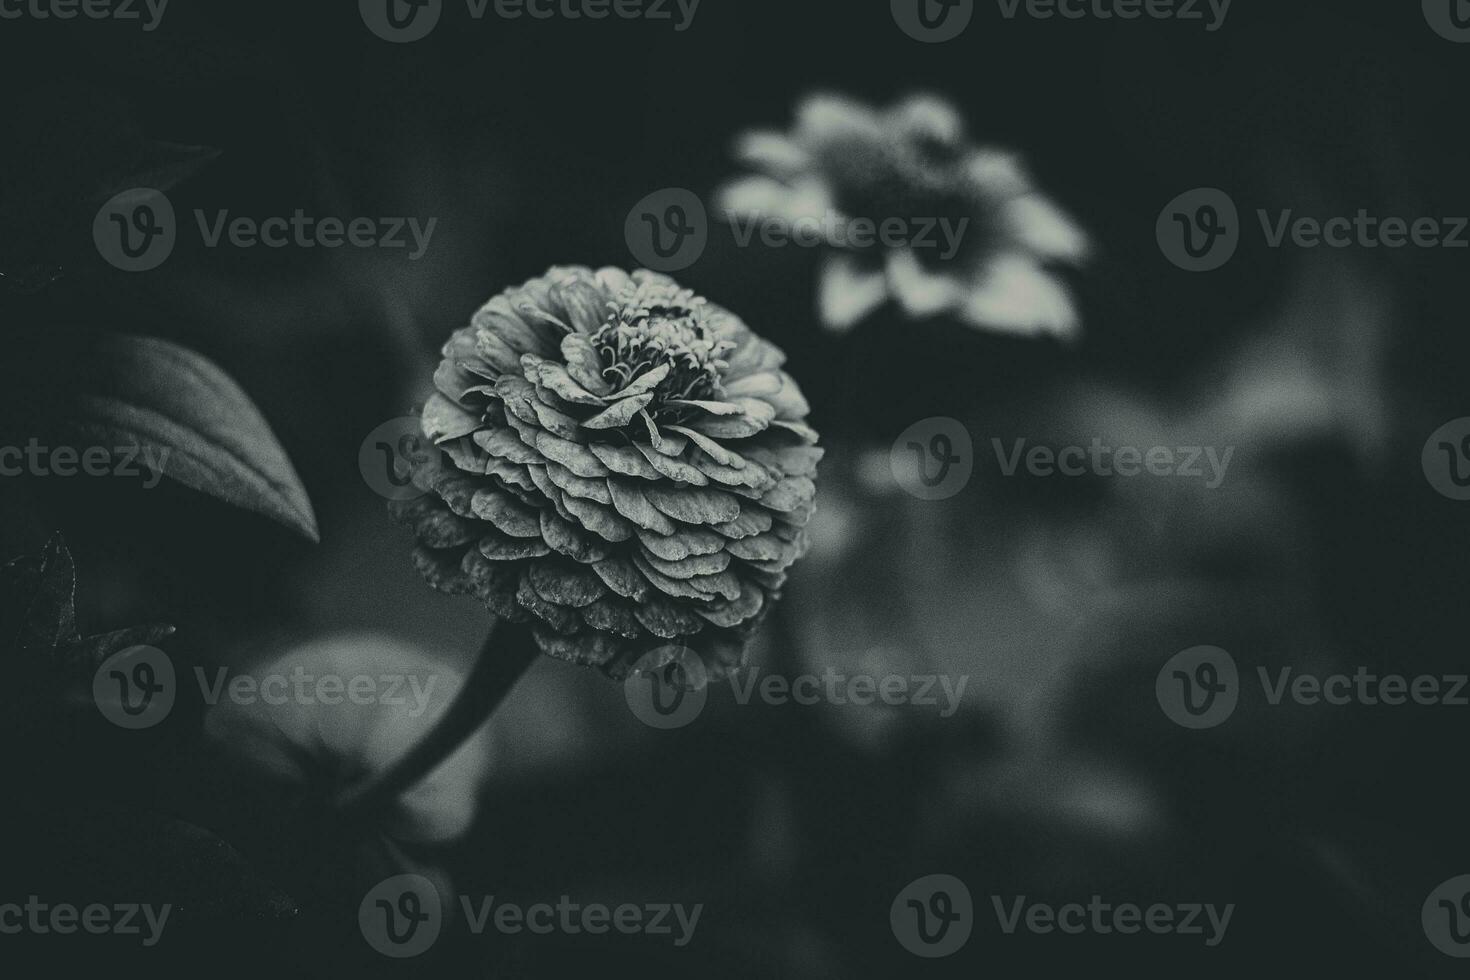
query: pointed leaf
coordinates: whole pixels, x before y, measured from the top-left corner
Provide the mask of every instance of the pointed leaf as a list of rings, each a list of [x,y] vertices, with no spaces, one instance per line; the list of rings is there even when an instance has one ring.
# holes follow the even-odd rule
[[[143,464],[151,460],[166,476],[231,505],[269,517],[315,542],[320,538],[310,501],[285,453],[254,403],[226,373],[200,354],[158,338],[104,335],[77,337],[37,368],[46,373],[44,395],[30,406],[37,414],[29,423],[48,438],[119,449],[141,449]],[[26,387],[37,388],[35,378]]]

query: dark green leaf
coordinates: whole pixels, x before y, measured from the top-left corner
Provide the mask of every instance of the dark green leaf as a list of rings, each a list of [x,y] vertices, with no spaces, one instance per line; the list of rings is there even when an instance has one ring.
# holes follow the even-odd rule
[[[50,398],[30,424],[45,437],[113,448],[140,447],[162,460],[162,474],[224,502],[269,517],[315,542],[320,538],[310,501],[282,447],[252,401],[226,373],[199,354],[158,338],[105,335],[81,339],[63,351],[61,363],[40,365],[55,375],[45,380]]]

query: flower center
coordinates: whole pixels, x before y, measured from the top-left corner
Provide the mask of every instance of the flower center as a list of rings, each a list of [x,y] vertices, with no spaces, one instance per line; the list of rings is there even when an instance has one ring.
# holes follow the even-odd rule
[[[648,281],[629,287],[618,299],[608,321],[592,338],[604,365],[603,377],[621,388],[664,363],[671,367],[667,376],[654,390],[656,404],[672,399],[707,399],[718,394],[721,374],[728,364],[721,358],[735,347],[732,342],[720,339],[712,328],[712,316],[703,298],[668,282]]]

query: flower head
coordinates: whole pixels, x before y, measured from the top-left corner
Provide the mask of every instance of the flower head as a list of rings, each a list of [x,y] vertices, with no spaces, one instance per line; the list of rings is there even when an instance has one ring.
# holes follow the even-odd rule
[[[729,312],[654,272],[559,267],[493,299],[447,343],[435,380],[437,392],[423,408],[423,431],[442,451],[415,465],[414,481],[427,494],[394,507],[417,534],[416,562],[429,582],[443,592],[476,595],[496,614],[514,621],[530,621],[541,651],[622,677],[646,654],[673,643],[694,648],[714,677],[740,664],[749,636],[780,592],[787,570],[806,549],[805,527],[814,509],[817,434],[803,422],[809,406],[782,365],[785,356]]]
[[[730,183],[722,190],[720,208],[733,219],[775,221],[817,229],[830,251],[824,268],[820,307],[824,322],[833,329],[849,329],[891,298],[911,317],[949,313],[976,327],[1004,332],[1072,336],[1079,323],[1067,288],[1049,267],[1057,263],[1079,264],[1087,254],[1086,236],[1050,201],[1038,192],[1015,155],[969,143],[957,111],[940,99],[923,95],[882,110],[837,96],[813,96],[800,107],[795,129],[788,134],[753,131],[740,139],[738,153],[759,174]]]

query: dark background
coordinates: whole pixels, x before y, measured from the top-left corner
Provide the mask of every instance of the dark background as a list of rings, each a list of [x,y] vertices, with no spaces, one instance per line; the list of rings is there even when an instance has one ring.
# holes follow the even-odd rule
[[[833,89],[879,103],[927,90],[955,101],[978,140],[1020,149],[1044,187],[1094,235],[1097,257],[1077,280],[1085,338],[1071,348],[884,315],[839,338],[815,323],[816,255],[716,244],[679,280],[730,307],[786,350],[828,447],[820,498],[829,522],[755,657],[768,669],[821,671],[880,651],[884,663],[971,674],[971,696],[954,720],[715,703],[695,727],[665,736],[631,718],[617,686],[549,659],[536,665],[496,721],[499,759],[476,831],[440,862],[467,894],[648,896],[707,905],[695,945],[454,938],[413,967],[524,977],[631,968],[656,976],[966,975],[1110,966],[1221,977],[1252,968],[1431,975],[1452,963],[1427,946],[1417,924],[1424,894],[1470,866],[1463,830],[1464,709],[1281,709],[1196,739],[1165,723],[1151,697],[1156,667],[1180,648],[1214,642],[1243,663],[1390,667],[1404,674],[1464,671],[1465,507],[1434,494],[1418,467],[1427,434],[1466,410],[1465,250],[1269,250],[1253,235],[1223,271],[1190,276],[1162,258],[1152,229],[1165,202],[1197,185],[1228,189],[1245,213],[1470,215],[1463,106],[1470,52],[1431,33],[1416,3],[1235,2],[1222,31],[1184,22],[1004,21],[983,2],[963,39],[930,48],[902,35],[884,4],[704,0],[689,32],[651,22],[471,22],[454,2],[429,41],[391,46],[367,33],[351,4],[172,2],[157,33],[122,24],[0,22],[0,84],[9,125],[0,166],[0,254],[57,261],[65,278],[36,296],[0,295],[0,327],[18,342],[63,326],[162,335],[208,354],[259,403],[311,493],[322,528],[320,547],[185,490],[73,481],[5,490],[7,555],[65,530],[81,569],[84,614],[100,627],[162,618],[181,627],[169,651],[206,662],[251,663],[310,638],[390,635],[461,662],[479,645],[485,613],[426,590],[355,462],[364,435],[421,401],[439,344],[488,297],[555,264],[630,264],[621,229],[632,203],[667,185],[708,194],[740,171],[729,150],[741,130],[786,127],[802,94]],[[129,849],[125,822],[108,842],[73,817],[129,802],[207,827],[236,846],[266,880],[295,897],[323,894],[308,833],[191,745],[166,740],[139,760],[135,745],[61,771],[66,745],[14,745],[12,793],[50,826],[7,834],[11,866],[88,894],[94,879],[209,897],[217,886],[159,856],[146,872],[96,857]],[[217,161],[169,194],[177,210],[438,217],[428,256],[411,264],[401,252],[203,249],[190,231],[162,269],[132,277],[103,264],[89,241],[101,170],[141,137],[220,148]],[[942,505],[884,496],[861,473],[912,422],[941,414],[963,419],[977,438],[1143,438],[1238,445],[1236,478],[1219,491],[984,478]],[[264,916],[242,904],[185,920],[159,967],[259,957],[284,969],[359,961],[353,910],[303,899],[295,917]],[[1237,903],[1226,943],[1147,937],[1000,936],[982,894],[1082,901],[1094,893],[1122,900]],[[931,964],[904,954],[887,929],[888,902],[907,882],[930,872],[961,876],[984,908],[966,950]]]

